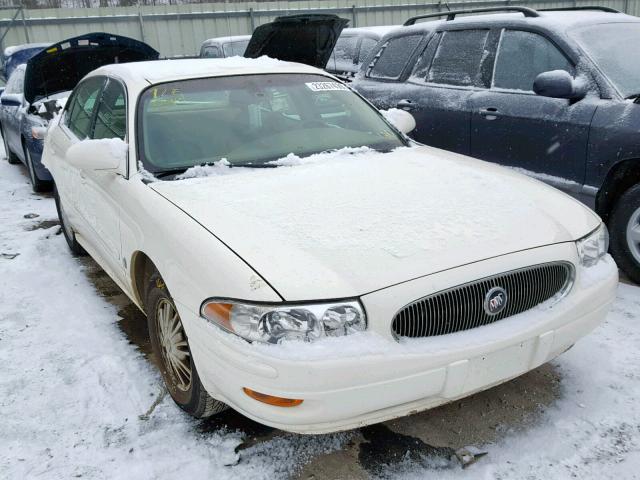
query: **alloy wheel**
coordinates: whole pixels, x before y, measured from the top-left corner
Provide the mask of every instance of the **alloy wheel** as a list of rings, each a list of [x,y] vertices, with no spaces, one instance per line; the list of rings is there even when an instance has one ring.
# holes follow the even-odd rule
[[[157,308],[156,315],[158,338],[161,349],[162,362],[165,368],[174,381],[176,388],[182,391],[188,391],[191,385],[192,379],[192,374],[190,353],[185,333],[177,311],[172,303],[168,300],[163,298],[160,301]]]
[[[630,217],[627,225],[626,234],[627,243],[630,251],[636,262],[640,263],[640,207],[634,211]]]

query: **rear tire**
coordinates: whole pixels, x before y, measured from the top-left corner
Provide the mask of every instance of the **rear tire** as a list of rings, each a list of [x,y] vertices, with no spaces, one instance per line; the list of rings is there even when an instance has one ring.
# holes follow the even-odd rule
[[[155,272],[151,275],[146,298],[145,309],[147,314],[148,328],[153,351],[159,360],[161,374],[165,384],[171,396],[177,405],[187,413],[196,418],[206,418],[227,409],[227,405],[212,398],[207,392],[201,382],[190,350],[188,340],[175,305],[162,278]]]
[[[69,248],[74,256],[82,256],[86,255],[86,252],[81,245],[77,242],[75,234],[69,223],[56,187],[54,183],[53,188],[53,192],[57,211],[62,231]]]
[[[636,283],[640,284],[640,185],[636,185],[625,192],[618,200],[611,213],[609,227],[611,239],[610,252],[618,265],[630,279]]]
[[[19,164],[20,162],[19,158],[13,153],[9,147],[8,142],[7,142],[5,133],[4,128],[0,128],[0,132],[2,135],[4,146],[6,158],[9,164]]]
[[[24,144],[24,153],[27,164],[28,169],[33,191],[37,193],[44,192],[51,190],[52,185],[50,181],[40,180],[37,176],[28,147]]]

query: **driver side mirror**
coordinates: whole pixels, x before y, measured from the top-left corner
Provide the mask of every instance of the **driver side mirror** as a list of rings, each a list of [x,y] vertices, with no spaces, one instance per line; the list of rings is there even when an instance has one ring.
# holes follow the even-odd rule
[[[66,157],[67,162],[78,169],[85,170],[112,171],[121,171],[126,170],[126,163],[128,146],[125,142],[118,138],[111,139],[87,139],[74,144],[67,150]]]
[[[387,121],[390,123],[403,134],[407,134],[412,131],[416,128],[416,123],[415,119],[412,114],[406,111],[396,108],[392,108],[388,110],[382,110],[380,111]]]
[[[586,96],[586,89],[583,83],[577,80],[564,70],[557,70],[540,73],[535,79],[533,87],[533,91],[538,95],[553,98],[557,98],[573,100],[580,100]]]

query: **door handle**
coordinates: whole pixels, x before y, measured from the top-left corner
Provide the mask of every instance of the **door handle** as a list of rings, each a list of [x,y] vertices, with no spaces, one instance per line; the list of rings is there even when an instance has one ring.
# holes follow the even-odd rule
[[[410,100],[406,99],[401,99],[403,100],[398,101],[396,108],[404,110],[406,111],[410,111],[414,109],[415,108],[415,104]]]
[[[484,116],[486,120],[495,120],[499,117],[499,113],[497,108],[493,107],[488,107],[486,108],[480,108],[479,111],[480,115]]]

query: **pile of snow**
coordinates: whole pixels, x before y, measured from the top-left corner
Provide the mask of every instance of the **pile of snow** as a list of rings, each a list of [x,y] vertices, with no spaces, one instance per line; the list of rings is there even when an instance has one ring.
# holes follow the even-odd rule
[[[175,177],[175,180],[179,180],[220,175],[225,175],[231,173],[230,163],[225,159],[221,159],[221,160],[210,165],[199,165],[189,168],[183,173]]]

